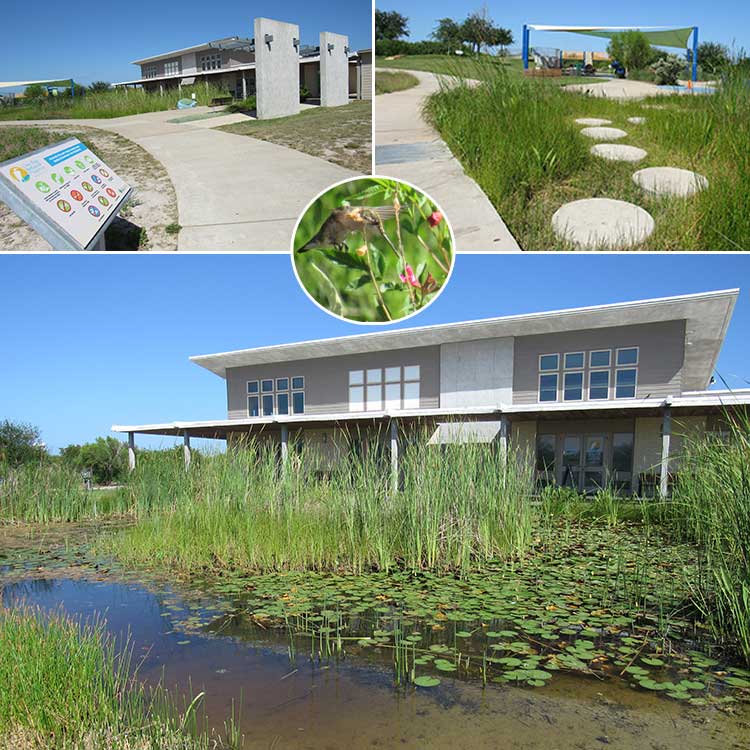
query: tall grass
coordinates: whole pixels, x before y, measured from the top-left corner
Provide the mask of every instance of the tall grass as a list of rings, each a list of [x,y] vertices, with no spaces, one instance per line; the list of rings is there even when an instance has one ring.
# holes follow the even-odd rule
[[[83,96],[73,97],[48,97],[30,104],[0,109],[0,120],[15,120],[108,118],[175,109],[177,100],[181,98],[189,99],[194,92],[199,105],[208,105],[213,98],[227,96],[228,92],[222,88],[212,84],[207,87],[204,85],[184,86],[181,91],[174,89],[167,90],[163,93],[150,93],[141,88],[135,89],[121,88],[99,93],[89,93]]]
[[[389,468],[382,454],[373,448],[365,457],[354,458],[349,452],[332,472],[315,472],[316,456],[305,447],[291,456],[286,472],[279,469],[275,446],[255,444],[201,461],[186,473],[180,463],[168,457],[156,458],[136,471],[129,484],[130,504],[141,521],[136,525],[101,544],[125,562],[169,566],[189,573],[204,568],[236,567],[255,571],[302,569],[358,571],[399,569],[465,570],[496,557],[518,555],[527,549],[531,539],[533,511],[528,500],[532,490],[531,471],[487,446],[467,445],[459,451],[444,451],[419,441],[405,447],[402,459],[402,490],[390,492]]]
[[[197,750],[217,746],[205,733],[198,732],[194,701],[181,716],[166,692],[160,688],[148,689],[137,679],[137,670],[133,670],[129,647],[119,653],[112,637],[108,635],[101,620],[79,623],[59,613],[49,615],[27,608],[8,610],[0,608],[0,746],[12,748],[86,748],[90,750],[125,748],[132,750],[171,749]]]

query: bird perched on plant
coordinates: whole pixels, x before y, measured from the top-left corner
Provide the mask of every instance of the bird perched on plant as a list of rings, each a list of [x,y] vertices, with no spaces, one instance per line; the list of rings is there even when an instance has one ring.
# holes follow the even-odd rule
[[[395,216],[395,208],[391,206],[372,207],[368,206],[351,206],[347,205],[333,210],[314,237],[296,251],[302,253],[312,249],[333,247],[339,250],[346,248],[346,239],[351,233],[363,232],[368,228],[376,230],[382,234],[382,223]]]

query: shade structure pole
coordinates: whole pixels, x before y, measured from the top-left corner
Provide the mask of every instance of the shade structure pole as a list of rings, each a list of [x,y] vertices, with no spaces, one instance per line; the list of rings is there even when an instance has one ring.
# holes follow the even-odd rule
[[[693,39],[692,54],[692,81],[697,83],[698,63],[698,27],[694,26],[692,35]]]
[[[523,64],[524,70],[528,70],[529,58],[529,31],[528,26],[524,23],[522,34],[522,50]]]
[[[398,433],[398,424],[396,419],[392,419],[390,423],[390,442],[391,464],[391,494],[395,496],[399,488],[399,456]]]
[[[128,432],[128,468],[129,472],[135,471],[136,464],[135,441],[133,432]]]
[[[186,429],[183,433],[183,453],[185,470],[188,471],[190,467],[191,461],[191,454],[190,435]]]
[[[664,406],[663,414],[662,437],[661,465],[660,472],[660,496],[666,499],[669,488],[669,465],[672,421],[671,416],[671,408],[668,404]]]

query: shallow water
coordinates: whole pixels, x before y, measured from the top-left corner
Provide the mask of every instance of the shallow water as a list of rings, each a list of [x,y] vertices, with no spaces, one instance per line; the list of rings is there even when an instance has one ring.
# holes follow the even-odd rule
[[[183,600],[168,588],[153,590],[137,584],[62,578],[29,578],[4,585],[2,603],[10,608],[25,603],[82,617],[105,616],[108,629],[121,640],[129,632],[136,657],[142,657],[141,676],[151,682],[159,680],[185,694],[206,690],[205,706],[208,723],[220,730],[234,704],[248,748],[281,748],[319,750],[379,748],[571,748],[700,748],[750,748],[750,726],[743,706],[732,716],[711,708],[694,708],[630,687],[623,680],[604,680],[560,673],[546,686],[532,689],[465,681],[443,674],[440,686],[427,690],[396,684],[391,657],[370,649],[360,653],[350,650],[344,658],[322,660],[288,636],[284,630],[266,628],[237,614],[229,616],[205,602],[200,608],[184,606]],[[297,646],[296,654],[289,651],[291,642]]]

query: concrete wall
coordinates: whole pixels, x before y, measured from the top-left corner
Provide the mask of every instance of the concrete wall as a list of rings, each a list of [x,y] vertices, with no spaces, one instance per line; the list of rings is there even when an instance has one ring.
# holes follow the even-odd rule
[[[348,36],[327,32],[320,32],[320,91],[321,105],[325,107],[346,105],[349,101],[349,71],[348,46]],[[332,50],[327,49],[329,45],[333,46]]]
[[[514,341],[511,337],[444,344],[440,345],[440,407],[489,406],[503,402],[510,403],[512,399]]]
[[[257,115],[258,119],[269,119],[297,114],[300,109],[299,91],[300,85],[300,70],[298,49],[293,44],[293,39],[299,39],[299,26],[264,18],[256,18],[254,22],[254,35],[255,39]],[[272,35],[273,41],[268,45],[265,41],[266,34]]]
[[[349,370],[416,365],[420,365],[420,408],[437,408],[440,404],[440,354],[438,346],[410,349],[303,360],[228,369],[227,377],[228,419],[247,418],[247,382],[251,380],[301,376],[305,376],[305,414],[322,414],[334,412],[347,412],[349,408]]]
[[[616,348],[640,346],[636,397],[677,395],[681,394],[681,373],[683,364],[685,321],[669,321],[660,323],[592,329],[560,333],[517,337],[515,342],[514,365],[514,404],[532,404],[538,402],[538,359],[541,354],[574,352],[607,349],[612,349],[612,363],[610,379],[610,387],[614,384],[614,360]],[[588,355],[583,383],[588,384]]]

